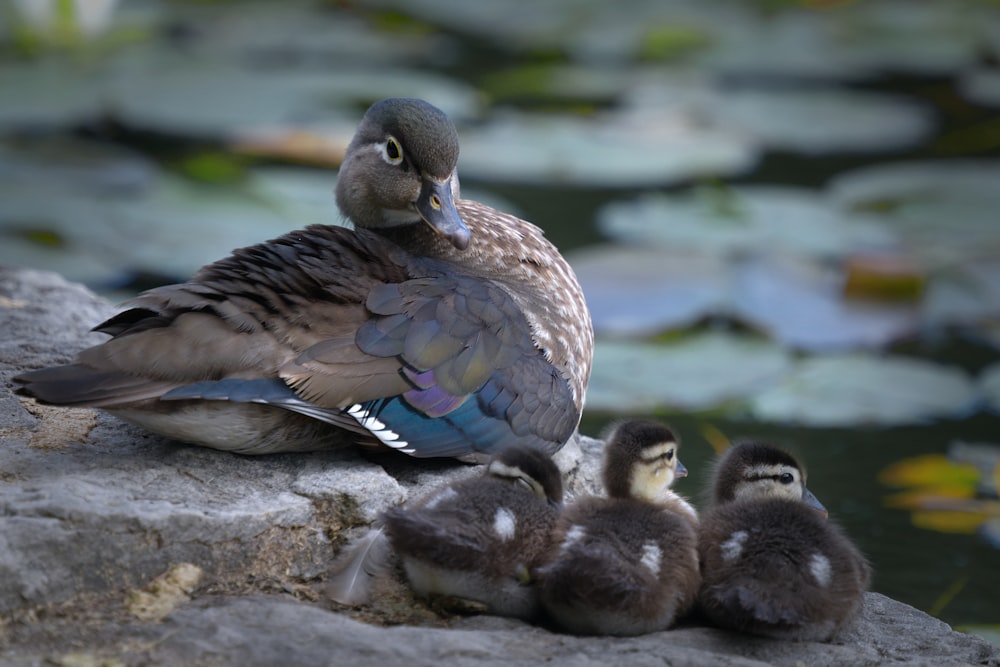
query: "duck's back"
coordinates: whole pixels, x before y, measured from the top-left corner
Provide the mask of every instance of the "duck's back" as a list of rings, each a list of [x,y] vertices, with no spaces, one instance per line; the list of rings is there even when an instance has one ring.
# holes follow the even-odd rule
[[[568,508],[561,519],[550,562],[540,570],[543,604],[564,628],[583,634],[634,635],[664,629],[691,606],[696,596],[699,582],[695,531],[689,518],[648,503],[627,499],[587,498]]]
[[[804,504],[785,499],[730,502],[712,509],[703,515],[699,532],[699,553],[703,581],[699,601],[704,612],[718,624],[732,629],[781,638],[826,640],[831,637],[856,611],[869,581],[870,571],[866,561],[836,525]]]
[[[564,259],[533,225],[474,202],[457,202],[474,236],[469,248],[458,250],[423,227],[374,231],[317,225],[241,250],[200,270],[189,282],[154,289],[128,303],[131,308],[95,328],[113,339],[82,352],[75,364],[23,374],[24,391],[50,403],[104,408],[155,431],[207,446],[250,453],[320,449],[330,440],[386,445],[416,456],[485,456],[503,443],[524,443],[555,451],[570,437],[578,422],[589,373],[592,332],[581,290]]]

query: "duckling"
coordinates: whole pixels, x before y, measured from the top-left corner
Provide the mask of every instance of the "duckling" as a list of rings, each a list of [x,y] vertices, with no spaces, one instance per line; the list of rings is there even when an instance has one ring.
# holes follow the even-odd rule
[[[559,522],[550,561],[538,570],[542,605],[557,625],[576,634],[636,635],[667,629],[694,604],[699,584],[696,529],[697,517],[692,505],[669,489],[675,478],[688,473],[677,457],[678,441],[669,428],[656,422],[628,421],[616,427],[607,439],[603,475],[607,498],[585,497],[566,509]]]
[[[806,487],[806,474],[801,464],[787,452],[765,443],[743,442],[732,446],[719,460],[713,482],[714,506],[703,516],[699,533],[699,552],[703,580],[698,603],[708,617],[720,627],[776,638],[806,641],[828,641],[857,614],[870,581],[870,567],[855,545],[835,524],[826,519],[826,509]]]
[[[500,451],[489,463],[483,475],[465,479],[436,490],[412,506],[387,510],[382,517],[384,530],[394,551],[400,559],[411,586],[419,596],[434,598],[450,598],[477,603],[488,613],[529,619],[537,612],[537,591],[532,584],[531,573],[548,551],[563,495],[562,475],[548,454],[531,446],[512,446]]]
[[[349,444],[388,447],[416,457],[452,457],[482,461],[507,443],[529,444],[554,453],[577,428],[591,368],[593,332],[582,290],[568,263],[535,225],[474,201],[461,199],[456,169],[459,147],[455,126],[441,110],[420,99],[396,98],[379,101],[367,111],[346,151],[336,187],[336,203],[352,227],[316,225],[246,248],[201,269],[188,282],[155,288],[126,303],[130,308],[94,328],[111,339],[81,352],[74,363],[27,372],[16,377],[21,392],[49,404],[100,408],[149,430],[188,443],[247,454],[318,450]]]

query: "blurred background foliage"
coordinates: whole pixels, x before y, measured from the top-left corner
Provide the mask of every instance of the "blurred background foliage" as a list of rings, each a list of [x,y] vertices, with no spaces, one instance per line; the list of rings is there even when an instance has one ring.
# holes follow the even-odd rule
[[[533,220],[562,248],[580,276],[593,312],[599,347],[582,430],[592,434],[625,414],[659,415],[681,431],[690,478],[680,488],[698,499],[710,460],[733,437],[762,437],[793,447],[810,463],[810,485],[871,557],[876,569],[875,589],[996,640],[1000,613],[1000,502],[1000,186],[1000,2],[982,0],[523,0],[491,4],[450,0],[213,1],[11,0],[0,17],[0,263],[55,270],[116,300],[161,283],[178,281],[232,250],[311,223],[340,224],[331,193],[344,148],[367,104],[387,96],[421,96],[446,110],[460,127],[464,194]]]

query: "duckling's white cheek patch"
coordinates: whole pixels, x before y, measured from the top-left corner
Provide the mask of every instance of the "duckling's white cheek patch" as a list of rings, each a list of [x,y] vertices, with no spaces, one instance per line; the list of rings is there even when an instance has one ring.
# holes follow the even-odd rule
[[[501,507],[496,512],[493,524],[494,531],[502,541],[507,541],[514,538],[516,530],[516,520],[514,515],[509,509]]]
[[[832,576],[832,570],[830,561],[821,553],[816,553],[812,555],[809,564],[809,568],[810,572],[820,587],[826,588],[830,583]]]
[[[451,487],[447,487],[435,495],[423,506],[427,509],[434,509],[443,502],[457,497],[458,493]]]
[[[572,525],[566,533],[561,546],[561,551],[565,553],[584,538],[585,534],[585,529],[579,525]]]
[[[648,569],[649,569],[654,576],[658,576],[660,570],[662,557],[662,551],[656,543],[652,542],[646,542],[642,548],[642,554],[640,562]]]
[[[748,536],[747,531],[740,530],[733,533],[727,541],[723,542],[720,546],[722,556],[725,561],[731,561],[737,559],[741,554],[743,549],[743,545]]]

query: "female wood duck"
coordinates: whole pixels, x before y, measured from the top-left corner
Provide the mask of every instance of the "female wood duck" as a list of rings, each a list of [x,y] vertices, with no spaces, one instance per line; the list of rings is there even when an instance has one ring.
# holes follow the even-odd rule
[[[421,596],[444,596],[482,604],[485,611],[499,615],[531,618],[537,612],[537,592],[531,581],[531,572],[549,550],[562,499],[563,489],[560,471],[546,452],[530,446],[512,446],[501,450],[490,462],[484,474],[448,485],[429,494],[411,507],[395,508],[384,513],[382,520],[385,532],[393,549],[400,559],[413,589]]]
[[[806,487],[805,471],[792,455],[770,445],[751,441],[733,445],[718,462],[713,485],[714,506],[702,518],[699,534],[699,550],[703,580],[698,602],[708,617],[723,628],[783,639],[828,641],[858,612],[870,578],[870,567],[852,542],[826,516],[826,510]]]
[[[324,449],[342,444],[385,445],[413,456],[482,459],[507,443],[531,444],[553,453],[570,437],[578,423],[591,366],[593,333],[582,291],[569,265],[535,225],[473,201],[460,199],[456,166],[459,150],[456,130],[443,111],[418,99],[386,99],[369,108],[347,150],[336,187],[337,206],[354,227],[314,226],[236,252],[199,270],[189,282],[156,288],[127,303],[132,307],[94,328],[113,337],[80,353],[75,363],[25,373],[16,378],[23,392],[51,404],[102,408],[148,429],[182,441],[248,454]]]
[[[604,483],[609,498],[590,497],[578,501],[564,512],[557,529],[551,561],[538,570],[542,605],[556,623],[568,631],[580,634],[637,635],[666,629],[694,604],[700,581],[697,556],[696,515],[691,505],[668,489],[675,478],[686,475],[686,470],[677,457],[678,441],[667,427],[654,422],[628,421],[617,427],[608,439],[605,452]]]

